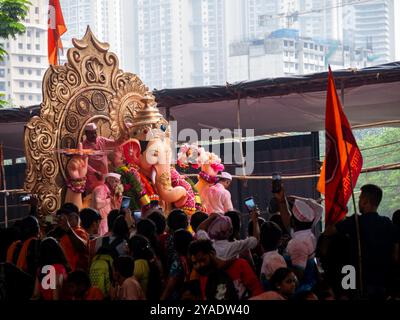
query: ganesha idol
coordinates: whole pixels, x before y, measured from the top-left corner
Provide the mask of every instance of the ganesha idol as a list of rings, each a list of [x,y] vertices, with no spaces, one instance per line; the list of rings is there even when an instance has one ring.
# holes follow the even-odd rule
[[[203,206],[205,210],[208,214],[216,213],[224,213],[233,209],[230,193],[222,185],[218,183],[218,173],[224,170],[224,166],[221,162],[221,160],[216,154],[205,151],[205,149],[196,145],[183,145],[178,156],[178,165],[182,168],[186,168],[190,166],[195,169],[199,169],[201,170],[198,176],[198,183],[194,186],[197,189],[202,200]]]
[[[159,112],[155,103],[149,105],[149,100],[145,97],[142,101],[144,106],[137,110],[134,120],[126,125],[126,129],[130,138],[124,142],[114,151],[113,160],[114,171],[121,175],[121,183],[124,188],[123,195],[131,198],[130,209],[135,210],[141,210],[143,215],[153,207],[161,207],[167,214],[174,208],[179,208],[189,215],[202,208],[200,198],[192,182],[186,177],[178,173],[171,163],[171,156],[170,129],[168,123]]]

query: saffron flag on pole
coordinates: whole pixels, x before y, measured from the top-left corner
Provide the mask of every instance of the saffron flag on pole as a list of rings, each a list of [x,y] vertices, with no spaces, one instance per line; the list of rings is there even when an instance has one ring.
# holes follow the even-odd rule
[[[347,210],[347,204],[351,196],[362,168],[363,159],[354,137],[349,123],[345,115],[338,97],[331,69],[329,68],[329,72],[326,105],[325,127],[326,133],[326,150],[325,157],[317,187],[319,192],[325,194],[325,224],[330,225],[342,220],[346,216]]]
[[[3,145],[4,144],[0,143],[0,189],[3,185],[3,181],[4,167],[3,150]]]
[[[58,65],[58,49],[62,49],[61,37],[67,30],[64,20],[59,0],[49,0],[49,7],[48,30],[48,56],[49,64]]]

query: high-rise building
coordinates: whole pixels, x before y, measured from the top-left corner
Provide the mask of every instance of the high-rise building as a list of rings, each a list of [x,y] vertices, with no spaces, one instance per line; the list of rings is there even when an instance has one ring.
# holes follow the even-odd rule
[[[363,3],[358,3],[354,4],[355,23],[354,36],[354,46],[357,48],[367,48],[372,50],[372,54],[369,59],[375,64],[386,63],[395,60],[395,21],[394,0],[376,0]]]
[[[179,87],[218,84],[223,83],[225,76],[226,61],[225,56],[225,0],[167,0],[163,1],[155,0],[137,0],[134,10],[135,14],[134,19],[135,23],[136,51],[135,49],[136,70],[146,84],[151,88]]]
[[[16,36],[16,39],[0,39],[0,43],[8,53],[4,61],[0,61],[0,93],[6,95],[2,98],[12,105],[24,107],[40,103],[42,100],[42,78],[48,66],[47,49],[47,39],[48,1],[44,0],[30,0],[31,4],[28,15],[23,23],[26,27],[26,33]]]
[[[116,53],[119,58],[121,67],[125,69],[123,49],[123,34],[126,30],[123,30],[124,21],[123,16],[123,7],[124,3],[130,0],[65,0],[60,1],[63,13],[65,23],[67,27],[67,31],[62,37],[64,48],[63,63],[66,59],[65,55],[68,48],[72,47],[72,38],[81,39],[85,33],[88,25],[94,34],[99,40],[110,44],[110,51]]]
[[[352,67],[355,68],[361,68],[369,66],[368,57],[371,51],[366,49],[360,50],[354,50],[349,47],[345,47],[336,41],[323,41],[307,37],[301,37],[299,31],[295,29],[282,29],[272,32],[267,38],[233,43],[230,46],[230,55],[228,59],[227,77],[227,81],[231,83],[237,81],[254,80],[269,77],[277,77],[321,72],[326,70],[329,63],[333,69]]]

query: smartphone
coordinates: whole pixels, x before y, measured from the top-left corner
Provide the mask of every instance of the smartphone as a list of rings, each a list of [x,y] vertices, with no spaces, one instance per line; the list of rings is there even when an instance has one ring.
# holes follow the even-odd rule
[[[131,200],[131,198],[126,196],[123,196],[122,199],[121,205],[121,209],[124,209],[129,208]]]
[[[244,202],[246,207],[249,212],[253,211],[257,206],[256,205],[253,197],[249,197],[244,200]]]
[[[272,176],[272,193],[277,193],[281,192],[281,188],[282,184],[281,175],[278,173],[273,173]]]
[[[20,196],[19,198],[19,202],[22,203],[26,203],[30,201],[31,197],[31,195],[26,195],[24,196]]]
[[[140,220],[142,216],[142,212],[138,210],[139,211],[134,211],[133,210],[132,215],[135,220],[136,221]]]

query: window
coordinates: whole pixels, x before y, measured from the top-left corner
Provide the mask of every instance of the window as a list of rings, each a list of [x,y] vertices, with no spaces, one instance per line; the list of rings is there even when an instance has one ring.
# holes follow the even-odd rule
[[[24,69],[20,68],[19,70],[19,74],[22,75],[24,74]]]
[[[19,49],[23,49],[23,44],[21,43],[19,43],[18,46]]]
[[[21,63],[23,60],[23,56],[19,56],[18,59]]]
[[[27,49],[30,50],[31,48],[31,44],[27,44]]]
[[[5,75],[5,69],[0,69],[0,76],[2,79]]]
[[[24,83],[25,82],[21,81],[19,83],[20,88],[24,88]]]
[[[323,46],[321,44],[320,49],[321,53],[323,50]]]
[[[304,44],[304,48],[308,48],[308,43],[305,42]]]
[[[20,96],[20,100],[23,101],[24,101],[24,95],[21,94]]]
[[[33,100],[33,96],[31,95],[29,95],[29,100],[32,101]]]
[[[36,50],[40,50],[40,44],[36,44],[35,46]]]
[[[30,56],[27,57],[28,62],[31,62],[32,61],[32,57]]]
[[[285,51],[285,56],[288,57],[289,56],[289,52],[287,51]]]
[[[39,7],[35,7],[35,14],[39,14]]]
[[[40,36],[40,34],[38,30],[36,33],[36,38],[39,38]]]
[[[39,68],[37,71],[36,69],[36,75],[40,76],[41,74],[41,72]]]
[[[40,57],[36,57],[36,62],[39,63],[41,62],[41,58]]]
[[[313,49],[314,47],[314,46],[311,42],[310,44],[310,49]]]
[[[0,82],[0,91],[5,91],[5,82]]]
[[[36,85],[37,88],[40,88],[40,82],[37,82]]]
[[[27,31],[27,37],[31,37],[31,31]]]
[[[30,69],[28,69],[28,74],[31,75],[32,74],[32,70]]]
[[[284,40],[284,45],[285,47],[288,46],[288,41],[286,40]]]
[[[29,82],[28,85],[29,88],[33,87],[32,86],[32,82]]]

